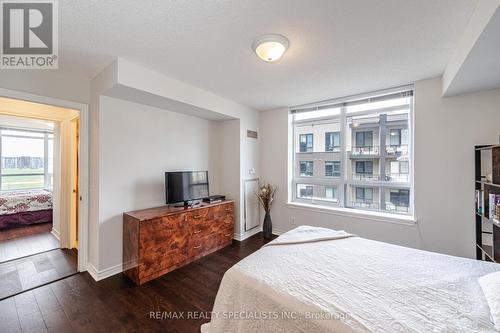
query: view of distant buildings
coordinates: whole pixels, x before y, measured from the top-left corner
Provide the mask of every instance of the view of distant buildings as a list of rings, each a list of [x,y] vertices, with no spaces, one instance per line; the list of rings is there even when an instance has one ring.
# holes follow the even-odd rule
[[[372,210],[405,213],[410,212],[410,176],[408,114],[380,114],[357,117],[352,116],[347,118],[344,147],[341,143],[341,122],[330,119],[323,121],[303,121],[296,125],[295,134],[296,145],[295,162],[295,174],[296,198],[300,200],[317,200],[340,206]]]
[[[2,157],[1,164],[2,162],[2,169],[44,169],[44,158],[42,157],[18,156],[20,157]]]

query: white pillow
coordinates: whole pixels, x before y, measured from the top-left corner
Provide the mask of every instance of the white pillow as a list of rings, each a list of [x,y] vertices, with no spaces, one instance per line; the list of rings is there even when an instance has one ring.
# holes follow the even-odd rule
[[[500,271],[491,273],[481,277],[478,280],[487,301],[490,311],[491,317],[497,331],[500,331]]]

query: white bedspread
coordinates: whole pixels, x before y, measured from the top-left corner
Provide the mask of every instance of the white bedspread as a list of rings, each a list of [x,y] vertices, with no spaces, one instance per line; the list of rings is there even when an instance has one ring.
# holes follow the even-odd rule
[[[224,276],[215,301],[211,322],[202,326],[202,333],[233,332],[427,332],[494,332],[486,301],[476,278],[500,269],[500,265],[412,249],[355,237],[336,237],[342,233],[329,231],[333,239],[318,241],[318,235],[326,235],[325,231],[310,227],[301,227],[281,235],[278,240],[247,257],[228,270]],[[310,234],[312,242],[305,242],[304,234]],[[281,237],[286,244],[278,244]]]

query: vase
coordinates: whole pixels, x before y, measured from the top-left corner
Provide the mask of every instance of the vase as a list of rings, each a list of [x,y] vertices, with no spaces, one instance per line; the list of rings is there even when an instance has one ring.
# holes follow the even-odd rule
[[[263,233],[264,239],[272,239],[272,223],[270,215],[268,212],[266,212],[263,224]]]

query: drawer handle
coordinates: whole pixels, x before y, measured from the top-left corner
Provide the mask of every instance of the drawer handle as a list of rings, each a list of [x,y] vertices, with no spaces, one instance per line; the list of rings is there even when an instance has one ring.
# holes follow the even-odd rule
[[[201,215],[194,215],[193,218],[196,219],[200,219],[201,217]]]
[[[196,230],[192,233],[197,234],[201,232],[201,230]]]
[[[201,248],[201,245],[199,245],[195,246],[192,248],[197,249]]]
[[[233,209],[229,208],[225,208],[225,211],[231,211]]]
[[[226,224],[232,224],[232,222],[223,222]]]
[[[223,236],[228,237],[232,234],[228,233],[230,234],[226,234]]]

